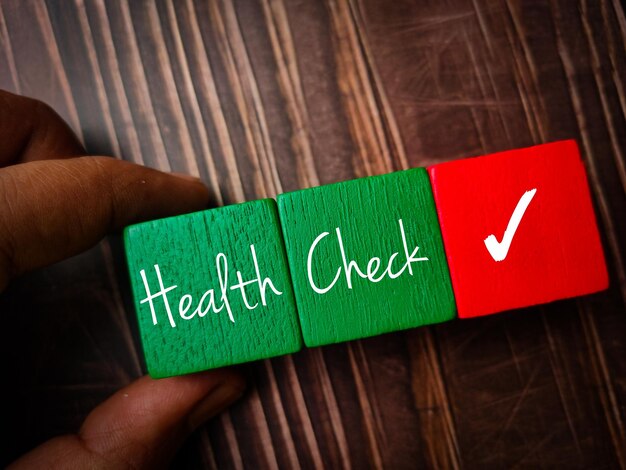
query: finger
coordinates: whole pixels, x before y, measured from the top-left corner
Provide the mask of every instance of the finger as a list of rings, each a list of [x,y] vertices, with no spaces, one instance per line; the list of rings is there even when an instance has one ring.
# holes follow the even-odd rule
[[[217,414],[243,394],[245,383],[242,377],[228,368],[181,377],[153,380],[146,376],[118,392],[90,413],[78,434],[58,437],[45,443],[12,464],[14,468],[145,468],[166,467],[178,448],[191,432],[204,422]]]
[[[55,262],[85,250],[96,243],[107,233],[138,221],[203,209],[208,205],[209,191],[199,180],[185,175],[174,175],[106,157],[82,157],[73,159],[33,162],[11,166],[0,170],[0,292],[10,278],[23,272]]]
[[[0,143],[0,167],[15,163],[19,163],[38,160],[63,158],[85,154],[85,150],[71,129],[55,111],[43,102],[33,99],[16,95],[0,90]]]

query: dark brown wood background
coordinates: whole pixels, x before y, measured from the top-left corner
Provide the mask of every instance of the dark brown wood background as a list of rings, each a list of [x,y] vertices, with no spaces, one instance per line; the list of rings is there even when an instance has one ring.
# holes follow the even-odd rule
[[[47,101],[73,126],[92,154],[108,154],[161,169],[199,174],[210,187],[218,204],[229,204],[320,184],[566,138],[577,138],[585,159],[610,272],[611,289],[593,296],[467,321],[459,321],[313,350],[245,366],[253,386],[241,402],[197,432],[177,456],[177,466],[235,468],[316,467],[461,468],[626,468],[626,158],[626,19],[618,0],[558,1],[503,0],[339,1],[276,0],[193,2],[15,0],[0,3],[0,87]],[[120,237],[113,236],[88,253],[22,278],[1,296],[2,464],[55,434],[76,430],[90,408],[143,372]]]

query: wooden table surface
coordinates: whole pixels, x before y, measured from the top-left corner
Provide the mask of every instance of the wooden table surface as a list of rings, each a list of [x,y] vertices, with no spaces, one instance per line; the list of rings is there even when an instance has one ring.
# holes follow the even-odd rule
[[[253,385],[241,402],[198,431],[174,461],[180,467],[259,468],[335,467],[442,468],[626,468],[626,460],[626,66],[626,18],[618,0],[512,0],[334,1],[276,0],[192,2],[14,0],[0,3],[0,87],[47,101],[72,125],[92,154],[111,155],[157,168],[201,175],[219,205],[270,196],[295,189],[566,138],[577,138],[584,156],[610,272],[611,288],[604,293],[474,320],[459,321],[322,348],[244,366]],[[120,237],[114,235],[89,252],[16,281],[1,297],[2,417],[2,464],[55,434],[76,430],[86,413],[118,388],[142,374],[143,368]]]

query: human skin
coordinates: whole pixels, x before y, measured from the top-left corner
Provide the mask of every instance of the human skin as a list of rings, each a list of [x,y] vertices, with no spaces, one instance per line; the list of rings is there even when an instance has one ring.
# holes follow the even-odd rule
[[[184,175],[165,173],[109,157],[89,156],[66,123],[48,106],[38,101],[0,91],[0,241],[0,293],[15,276],[57,262],[90,248],[106,235],[135,222],[204,209],[209,203],[209,192],[199,179]],[[186,437],[201,424],[218,413],[242,395],[246,384],[240,374],[230,369],[220,369],[192,375],[155,380],[145,376],[120,390],[90,413],[76,434],[58,436],[44,443],[13,463],[10,468],[160,468],[166,466]]]

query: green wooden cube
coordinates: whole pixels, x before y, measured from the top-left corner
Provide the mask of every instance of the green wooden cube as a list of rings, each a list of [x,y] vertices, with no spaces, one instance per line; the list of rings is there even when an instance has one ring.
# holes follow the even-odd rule
[[[419,168],[384,175],[365,178],[283,194],[277,200],[304,340],[308,347],[356,339],[448,320],[455,317],[456,308],[429,178],[425,169]]]
[[[147,367],[153,378],[183,374],[295,352],[301,349],[302,341],[288,268],[274,200],[267,199],[133,225],[125,229],[124,237],[129,269]]]

